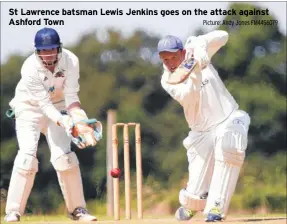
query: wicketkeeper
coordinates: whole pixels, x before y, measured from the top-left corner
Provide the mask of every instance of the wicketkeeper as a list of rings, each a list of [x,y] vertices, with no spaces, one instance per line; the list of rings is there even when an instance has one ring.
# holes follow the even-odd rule
[[[245,151],[247,147],[248,131],[250,123],[250,117],[246,112],[239,110],[239,106],[227,89],[210,61],[213,55],[223,46],[228,42],[228,32],[218,30],[199,36],[192,36],[187,39],[184,48],[180,39],[174,36],[168,35],[158,42],[158,51],[163,64],[164,71],[161,81],[162,86],[183,108],[186,120],[191,130],[183,142],[184,147],[186,148],[189,165],[189,179],[186,188],[181,190],[179,194],[179,201],[181,206],[176,213],[177,220],[189,220],[198,211],[203,211],[206,216],[206,221],[211,222],[218,221],[226,218],[230,201],[235,189],[238,179],[241,167],[245,159]],[[179,66],[186,59],[190,59],[192,56],[198,63],[200,72],[195,76],[193,75],[183,82],[176,85],[167,84],[169,77]]]
[[[58,33],[53,28],[43,28],[36,33],[34,42],[35,46],[35,52],[25,60],[21,69],[21,79],[18,84],[15,91],[15,96],[10,103],[11,109],[8,115],[15,114],[16,132],[19,146],[19,150],[15,159],[8,192],[5,221],[8,222],[17,222],[24,213],[25,207],[33,185],[35,176],[38,170],[37,150],[40,133],[45,135],[51,152],[51,156],[50,160],[57,174],[62,193],[70,216],[73,220],[88,221],[97,221],[96,217],[89,214],[86,208],[86,203],[84,197],[81,175],[79,166],[79,162],[75,153],[71,151],[71,140],[80,148],[84,148],[90,146],[95,146],[102,137],[102,127],[101,123],[95,119],[89,119],[81,106],[78,95],[79,89],[79,64],[78,57],[68,50],[63,48]]]

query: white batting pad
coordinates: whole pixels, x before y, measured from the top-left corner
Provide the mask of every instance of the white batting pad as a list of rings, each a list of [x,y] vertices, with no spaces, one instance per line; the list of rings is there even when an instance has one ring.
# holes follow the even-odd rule
[[[63,155],[54,161],[52,161],[52,163],[57,173],[58,179],[62,192],[67,208],[69,213],[73,212],[75,208],[80,207],[86,208],[86,203],[84,197],[82,181],[79,165],[79,162],[75,152],[71,152]]]
[[[215,148],[215,160],[220,161],[226,162],[227,164],[231,164],[235,166],[239,166],[239,167],[243,164],[245,157],[245,151],[247,147],[247,136],[246,134],[242,134],[239,132],[231,131],[227,131],[223,137],[219,138]]]
[[[221,210],[222,214],[222,217],[226,217],[231,199],[235,189],[239,175],[240,171],[240,167],[234,166],[233,165],[218,161],[216,161],[215,164],[214,173],[212,181],[210,187],[209,194],[207,200],[207,204],[204,213],[207,214],[212,208],[217,207]]]
[[[14,161],[14,165],[10,181],[8,192],[6,207],[6,214],[13,212],[17,212],[23,215],[27,202],[29,196],[34,183],[35,176],[38,170],[38,162],[37,158],[31,155],[18,153]]]
[[[232,118],[217,134],[217,139],[215,147],[215,162],[214,171],[210,187],[209,194],[207,201],[207,205],[204,211],[206,215],[212,208],[217,207],[222,211],[222,217],[226,217],[231,199],[236,187],[241,167],[244,162],[245,158],[245,151],[247,147],[247,133],[249,126],[250,121],[248,114],[247,116],[239,117],[242,119]]]
[[[179,194],[179,201],[182,206],[187,209],[194,211],[202,211],[204,208],[206,204],[206,200],[205,199],[201,199],[199,196],[193,195],[188,192],[184,189],[182,189]]]

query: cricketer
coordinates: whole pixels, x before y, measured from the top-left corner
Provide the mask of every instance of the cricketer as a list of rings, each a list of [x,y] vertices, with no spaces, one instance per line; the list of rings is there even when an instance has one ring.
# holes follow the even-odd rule
[[[164,90],[182,106],[186,120],[190,129],[188,136],[184,139],[183,144],[187,151],[189,177],[187,187],[179,191],[179,202],[181,206],[178,209],[175,214],[176,219],[180,221],[188,220],[192,218],[196,212],[203,211],[206,222],[214,222],[226,219],[230,202],[236,186],[241,168],[244,162],[248,139],[248,133],[250,122],[250,116],[244,111],[239,109],[239,106],[222,81],[218,73],[210,61],[213,55],[222,47],[227,43],[229,36],[227,32],[219,30],[215,30],[204,35],[194,36],[190,36],[187,40],[184,46],[179,38],[171,35],[166,36],[158,42],[158,50],[160,58],[163,63],[163,73],[161,79],[161,84]],[[172,85],[167,83],[170,74],[173,73],[183,60],[191,58],[192,57],[197,61],[201,72],[195,76],[191,76],[183,82],[176,85]]]
[[[63,48],[59,35],[56,30],[49,28],[42,28],[36,34],[34,40],[35,52],[24,61],[21,70],[21,78],[17,85],[14,98],[8,103],[15,115],[15,123],[17,139],[19,147],[15,160],[9,186],[4,220],[7,222],[18,222],[24,213],[28,198],[34,183],[35,176],[38,170],[37,148],[40,135],[42,132],[46,137],[51,154],[50,161],[56,171],[59,183],[70,218],[74,220],[85,221],[89,222],[98,220],[95,216],[89,214],[87,209],[83,191],[82,179],[78,159],[75,152],[71,151],[71,140],[76,143],[78,147],[82,149],[89,146],[95,146],[102,137],[102,124],[94,118],[96,125],[94,129],[85,122],[89,120],[86,113],[81,107],[80,101],[78,96],[79,88],[79,61],[77,56],[70,51]],[[77,138],[71,134],[76,123],[84,121],[83,127],[78,133],[82,138]]]

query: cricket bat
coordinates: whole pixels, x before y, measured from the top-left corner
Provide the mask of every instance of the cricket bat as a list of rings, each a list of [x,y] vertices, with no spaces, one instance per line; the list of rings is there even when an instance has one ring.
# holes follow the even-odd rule
[[[185,81],[198,66],[198,64],[193,57],[192,58],[184,60],[175,71],[171,74],[170,75],[167,81],[167,83],[174,85],[179,84]]]

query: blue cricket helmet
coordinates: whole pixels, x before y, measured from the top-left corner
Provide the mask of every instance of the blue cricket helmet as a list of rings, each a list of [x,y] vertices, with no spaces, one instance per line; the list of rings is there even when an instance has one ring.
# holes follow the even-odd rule
[[[36,50],[47,50],[57,48],[61,48],[62,43],[61,43],[59,35],[56,30],[55,30],[52,28],[41,28],[36,34],[34,39],[34,43]]]

